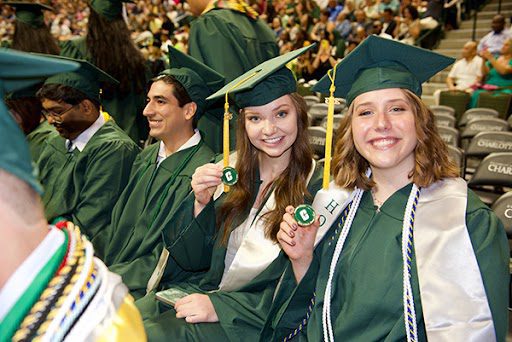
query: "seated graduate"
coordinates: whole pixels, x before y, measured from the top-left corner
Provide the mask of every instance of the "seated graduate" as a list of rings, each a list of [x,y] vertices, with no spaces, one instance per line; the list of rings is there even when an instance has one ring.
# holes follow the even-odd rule
[[[112,209],[128,181],[132,165],[140,150],[136,144],[120,129],[107,113],[101,111],[99,81],[114,81],[110,76],[86,61],[58,57],[64,60],[78,61],[81,66],[78,70],[49,77],[37,94],[42,103],[43,114],[51,125],[55,127],[59,134],[53,135],[46,140],[46,144],[38,160],[39,178],[45,189],[43,200],[47,219],[51,222],[60,217],[67,219],[80,227],[90,240],[106,238],[101,233],[109,225]]]
[[[452,59],[432,52],[374,36],[370,36],[315,86],[316,91],[327,92],[334,77],[335,95],[346,98],[349,110],[338,131],[333,162],[333,181],[327,191],[319,190],[313,204],[320,220],[305,228],[299,228],[289,213],[293,208],[288,208],[277,236],[284,251],[288,254],[292,267],[286,272],[261,336],[261,341],[288,340],[297,336],[299,340],[396,341],[447,341],[458,340],[504,341],[507,332],[508,262],[509,249],[502,224],[490,209],[483,204],[462,179],[457,177],[458,169],[449,159],[447,149],[437,132],[432,112],[420,100],[422,82],[452,63]],[[321,243],[314,249],[315,234],[327,231]]]
[[[119,276],[111,273],[99,259],[95,258],[92,245],[71,222],[60,222],[58,226],[49,226],[45,218],[41,198],[42,188],[35,177],[28,146],[22,133],[0,100],[0,216],[0,258],[2,262],[0,273],[0,341],[20,341],[37,340],[54,341],[71,340],[145,341],[146,337],[140,316],[126,287]],[[5,66],[0,81],[0,99],[6,92],[38,82],[46,76],[79,68],[78,64],[51,58],[35,56],[3,49],[0,53],[0,63]]]
[[[150,130],[150,135],[161,141],[146,148],[136,159],[129,182],[114,208],[104,250],[100,254],[110,270],[121,275],[133,295],[138,299],[154,288],[170,279],[174,281],[183,281],[196,271],[207,270],[211,256],[205,255],[206,260],[195,265],[187,264],[178,265],[164,248],[161,233],[164,228],[176,236],[180,236],[180,216],[191,215],[189,211],[182,209],[182,204],[191,191],[191,178],[196,168],[214,160],[214,154],[204,142],[202,135],[195,127],[198,119],[207,107],[206,98],[224,85],[224,77],[208,67],[170,46],[169,56],[171,68],[164,71],[154,79],[147,97],[147,104],[143,113],[148,119]],[[195,236],[193,240],[181,239],[182,247],[192,250],[203,244],[202,239],[211,239],[212,231],[204,236]]]
[[[211,97],[224,97],[226,93],[234,93],[234,100],[241,109],[237,125],[237,155],[229,162],[237,170],[238,180],[222,197],[221,177],[226,181],[230,178],[220,164],[207,164],[197,169],[192,178],[193,192],[188,221],[183,218],[183,235],[194,235],[204,231],[216,231],[215,240],[193,249],[182,248],[179,237],[167,246],[171,254],[179,252],[177,260],[195,257],[213,246],[210,269],[206,274],[191,278],[188,282],[169,285],[167,290],[157,293],[157,297],[172,294],[182,297],[172,307],[156,301],[153,293],[136,302],[143,316],[149,338],[153,340],[192,340],[203,341],[212,339],[237,340],[242,336],[253,340],[257,338],[268,311],[276,285],[284,269],[285,258],[275,237],[286,205],[290,202],[298,205],[311,200],[318,189],[321,181],[321,168],[317,168],[308,140],[307,129],[308,122],[305,101],[296,91],[296,82],[291,71],[285,67],[286,63],[310,47],[307,47],[267,61],[234,80]],[[164,239],[168,241],[167,233],[164,229]],[[229,140],[226,134],[223,141]],[[230,150],[225,145],[225,152]]]

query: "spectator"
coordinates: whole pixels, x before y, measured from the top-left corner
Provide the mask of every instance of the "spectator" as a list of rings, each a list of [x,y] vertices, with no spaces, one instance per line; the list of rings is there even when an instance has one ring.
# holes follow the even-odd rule
[[[485,35],[479,42],[477,51],[480,54],[485,50],[489,51],[492,54],[499,54],[504,43],[507,39],[511,37],[511,34],[505,30],[505,20],[504,15],[498,14],[493,17],[491,27],[492,27],[492,31]]]
[[[436,28],[441,20],[444,6],[444,0],[428,0],[426,3],[426,10],[421,20],[420,21],[421,25],[421,29],[432,29]]]
[[[273,18],[271,27],[275,34],[276,38],[279,38],[283,29],[280,17],[277,17],[277,16]]]
[[[352,37],[362,36],[361,35],[360,31],[359,33],[357,32],[359,28],[363,30],[366,33],[370,31],[370,29],[373,25],[373,23],[367,20],[366,16],[364,11],[360,10],[355,10],[354,13],[356,19],[352,24],[352,34],[351,32]]]
[[[311,32],[310,37],[312,41],[314,41],[318,42],[325,37],[325,33],[327,26],[329,16],[329,12],[327,10],[323,10],[320,15],[320,19],[314,26]]]
[[[336,65],[336,61],[333,57],[331,53],[332,47],[328,40],[322,40],[320,44],[319,49],[315,58],[313,61],[312,66],[313,67],[312,78],[318,80],[324,76],[327,72],[327,71],[331,69]]]
[[[390,8],[393,12],[394,13],[398,13],[398,10],[400,6],[400,2],[397,0],[381,0],[380,4],[379,5],[379,13],[382,13],[386,8]]]
[[[367,18],[372,19],[370,20],[375,20],[380,18],[379,7],[376,1],[374,0],[365,0],[365,1],[361,3],[360,9],[364,11]]]
[[[468,41],[464,46],[461,53],[462,57],[452,67],[446,79],[447,89],[439,89],[434,92],[434,97],[436,104],[439,104],[440,92],[446,90],[452,91],[457,90],[469,92],[471,93],[473,90],[471,86],[481,81],[482,77],[482,68],[483,60],[476,52],[477,44],[473,41]]]
[[[395,32],[397,25],[397,23],[394,18],[393,12],[390,8],[386,8],[382,13],[382,29],[381,33],[387,34],[393,38],[395,37]]]
[[[329,13],[329,14],[328,20],[331,22],[337,21],[336,20],[339,14],[343,9],[343,6],[339,4],[336,0],[329,0],[327,7],[328,8],[326,8]]]
[[[351,22],[347,19],[347,13],[345,12],[340,12],[340,13],[337,18],[336,22],[336,26],[335,28],[338,32],[341,39],[347,40],[352,30]]]
[[[507,38],[503,44],[500,56],[496,58],[489,50],[484,50],[479,54],[486,62],[482,64],[483,85],[479,85],[479,89],[475,90],[472,96],[470,105],[472,108],[478,106],[478,98],[482,92],[490,92],[494,95],[501,94],[512,94],[512,38]]]
[[[459,0],[447,0],[444,5],[445,17],[445,30],[449,31],[450,30],[459,28],[460,14],[460,10],[461,1]]]
[[[419,37],[421,30],[421,26],[418,12],[415,6],[409,5],[404,10],[404,17],[401,22],[397,27],[395,36],[399,41],[409,45],[415,45],[415,40]]]

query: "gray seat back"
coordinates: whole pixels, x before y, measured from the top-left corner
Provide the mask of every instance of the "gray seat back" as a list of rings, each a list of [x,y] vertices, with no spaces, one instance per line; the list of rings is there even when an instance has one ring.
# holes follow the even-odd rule
[[[473,137],[466,151],[465,152],[466,156],[477,157],[482,158],[491,153],[496,152],[512,152],[512,132],[480,132]]]

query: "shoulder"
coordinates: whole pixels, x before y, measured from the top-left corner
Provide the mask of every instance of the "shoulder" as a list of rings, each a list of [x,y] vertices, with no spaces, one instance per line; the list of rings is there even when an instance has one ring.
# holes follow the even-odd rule
[[[112,121],[109,121],[102,126],[96,133],[87,145],[86,148],[90,145],[90,149],[102,149],[100,150],[110,149],[123,150],[121,149],[129,150],[134,152],[139,153],[140,149],[135,143],[122,129],[118,127],[116,123]]]

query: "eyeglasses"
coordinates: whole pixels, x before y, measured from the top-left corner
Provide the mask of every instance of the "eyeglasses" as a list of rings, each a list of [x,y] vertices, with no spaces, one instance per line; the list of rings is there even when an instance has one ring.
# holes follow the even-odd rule
[[[61,119],[62,116],[70,111],[78,105],[77,103],[66,110],[60,113],[57,113],[52,110],[48,110],[44,109],[41,110],[42,115],[48,120],[49,116],[50,117],[58,122],[59,122],[63,119]]]

